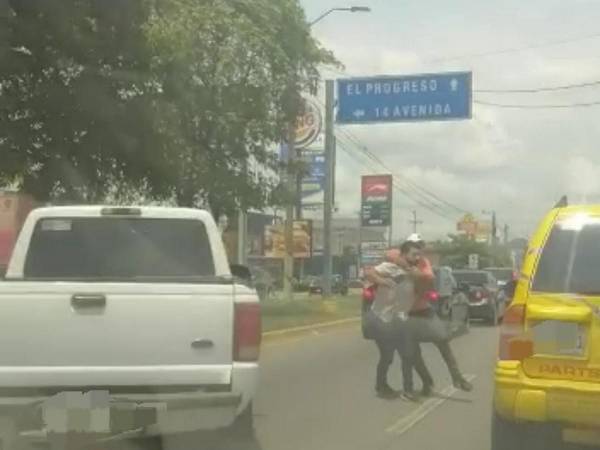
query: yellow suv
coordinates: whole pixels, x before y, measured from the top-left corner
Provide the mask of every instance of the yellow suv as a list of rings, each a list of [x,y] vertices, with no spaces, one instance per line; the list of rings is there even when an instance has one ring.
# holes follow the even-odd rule
[[[600,205],[556,207],[543,220],[530,242],[523,262],[522,271],[516,284],[512,303],[506,312],[500,332],[499,356],[495,371],[494,407],[492,425],[492,450],[523,450],[553,448],[562,441],[593,445],[600,445]]]

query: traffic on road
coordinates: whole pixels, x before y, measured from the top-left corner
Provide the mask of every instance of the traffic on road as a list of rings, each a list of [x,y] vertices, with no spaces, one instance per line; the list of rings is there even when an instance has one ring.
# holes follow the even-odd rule
[[[597,120],[600,103],[599,4],[590,0],[506,0],[497,5],[479,1],[261,0],[0,0],[0,450],[393,450],[571,450],[600,449],[600,133]]]

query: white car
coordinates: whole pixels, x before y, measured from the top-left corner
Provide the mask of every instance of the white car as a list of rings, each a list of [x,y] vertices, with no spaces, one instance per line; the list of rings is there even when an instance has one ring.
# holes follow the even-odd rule
[[[252,401],[259,381],[260,313],[256,292],[233,279],[218,229],[209,212],[181,208],[84,206],[42,208],[31,212],[19,236],[4,282],[0,282],[0,436],[6,449],[23,439],[46,440],[72,431],[98,437],[167,435],[190,431],[233,427],[237,433],[252,432]]]

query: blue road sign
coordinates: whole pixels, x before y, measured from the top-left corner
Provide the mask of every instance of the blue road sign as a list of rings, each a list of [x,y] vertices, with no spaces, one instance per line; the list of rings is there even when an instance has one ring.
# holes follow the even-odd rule
[[[446,73],[400,76],[342,79],[338,81],[338,106],[337,123],[344,124],[432,121],[466,119],[471,118],[472,107],[472,73],[467,72]]]
[[[308,167],[308,174],[303,178],[301,190],[303,198],[309,197],[315,194],[321,193],[324,191],[325,181],[325,157],[323,152],[309,154],[304,156],[304,160]]]

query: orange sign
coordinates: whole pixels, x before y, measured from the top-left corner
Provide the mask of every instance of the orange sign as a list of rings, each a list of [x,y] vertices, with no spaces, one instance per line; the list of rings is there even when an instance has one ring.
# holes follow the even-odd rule
[[[308,147],[315,141],[322,131],[322,115],[319,106],[311,100],[305,100],[305,105],[303,114],[297,119],[296,125],[295,136],[296,136],[295,147],[300,149]]]

